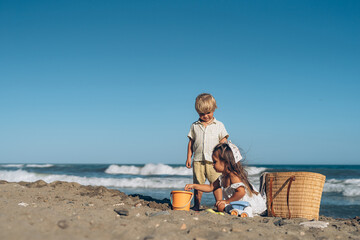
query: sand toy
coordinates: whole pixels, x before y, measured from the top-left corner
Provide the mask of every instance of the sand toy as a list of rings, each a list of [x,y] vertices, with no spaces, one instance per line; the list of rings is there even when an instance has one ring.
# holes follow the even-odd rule
[[[170,199],[173,211],[174,210],[182,210],[189,211],[190,209],[190,204],[193,197],[193,193],[189,191],[182,191],[178,190],[180,191],[172,191],[170,194]]]
[[[233,201],[235,202],[231,202],[225,209],[225,211],[232,215],[238,216],[241,217],[253,217],[253,213],[252,208],[249,202],[243,201]]]

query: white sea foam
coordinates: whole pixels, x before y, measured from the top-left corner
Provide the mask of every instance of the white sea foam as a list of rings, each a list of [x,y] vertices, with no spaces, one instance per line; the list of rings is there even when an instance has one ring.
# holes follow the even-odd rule
[[[259,175],[267,169],[263,167],[257,167],[249,166],[244,168],[247,170],[249,176],[254,175]]]
[[[55,181],[59,181],[76,182],[83,185],[104,186],[108,187],[127,188],[162,188],[183,189],[186,184],[191,183],[192,179],[190,178],[161,178],[157,177],[149,178],[107,178],[87,177],[83,177],[67,175],[52,175],[38,174],[32,173],[22,170],[18,170],[16,171],[0,171],[0,180],[5,180],[11,182],[20,182],[18,181],[33,182],[38,180],[42,180],[48,183]]]
[[[105,173],[110,174],[118,174],[139,175],[169,175],[190,176],[193,174],[192,170],[185,167],[172,167],[168,165],[162,164],[154,164],[150,163],[143,166],[144,167],[139,167],[132,165],[110,165],[105,171]],[[245,167],[248,172],[249,176],[258,175],[267,169],[263,167]]]
[[[4,165],[0,165],[1,167],[8,168],[21,168],[25,165],[23,164],[2,164]]]
[[[170,175],[191,176],[192,174],[192,170],[185,167],[172,167],[168,165],[162,164],[155,164],[149,163],[151,164],[147,164],[142,167],[124,165],[120,166],[116,165],[110,165],[105,171],[105,173],[110,174],[119,174],[140,175]]]
[[[348,179],[344,180],[336,179],[330,179],[325,182],[323,191],[326,192],[335,192],[340,193],[344,196],[349,197],[356,197],[360,196],[360,179]]]
[[[31,168],[46,168],[54,166],[53,164],[27,164],[26,167]]]

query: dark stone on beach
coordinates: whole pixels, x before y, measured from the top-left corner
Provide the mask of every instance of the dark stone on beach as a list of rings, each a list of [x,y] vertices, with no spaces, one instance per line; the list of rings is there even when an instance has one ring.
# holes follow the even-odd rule
[[[282,226],[288,224],[282,219],[278,219],[280,220],[274,221],[274,225],[277,226]]]
[[[169,215],[171,214],[167,211],[159,211],[161,212],[156,212],[148,214],[149,217],[152,217],[164,215]]]
[[[59,220],[57,224],[58,226],[59,227],[62,229],[65,229],[69,227],[68,222],[67,224],[66,220],[60,220],[60,222]]]
[[[150,240],[155,239],[154,236],[148,236],[144,237],[144,240]]]
[[[129,211],[127,209],[117,208],[113,210],[115,211],[115,212],[121,216],[129,216]]]
[[[269,219],[268,218],[264,218],[263,221],[263,223],[268,223],[269,221]]]

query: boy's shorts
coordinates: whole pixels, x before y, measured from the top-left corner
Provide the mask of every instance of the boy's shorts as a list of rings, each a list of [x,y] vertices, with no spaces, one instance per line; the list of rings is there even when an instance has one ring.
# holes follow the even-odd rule
[[[221,173],[217,173],[213,167],[213,163],[212,162],[204,161],[194,161],[193,164],[193,183],[196,184],[205,184],[206,179],[208,179],[210,183],[213,183],[220,175],[221,177]]]

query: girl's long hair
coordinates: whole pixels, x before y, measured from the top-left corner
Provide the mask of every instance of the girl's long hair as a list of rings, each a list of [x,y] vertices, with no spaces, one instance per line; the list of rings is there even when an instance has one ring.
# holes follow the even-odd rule
[[[221,161],[225,163],[225,168],[229,173],[231,172],[237,175],[245,185],[249,191],[251,197],[252,193],[253,193],[257,195],[258,194],[250,183],[248,179],[248,175],[246,170],[244,168],[240,161],[236,163],[235,164],[235,159],[232,151],[230,147],[227,143],[220,143],[214,147],[213,153],[214,153],[219,150],[219,157]],[[227,176],[223,176],[226,177],[227,179]]]

